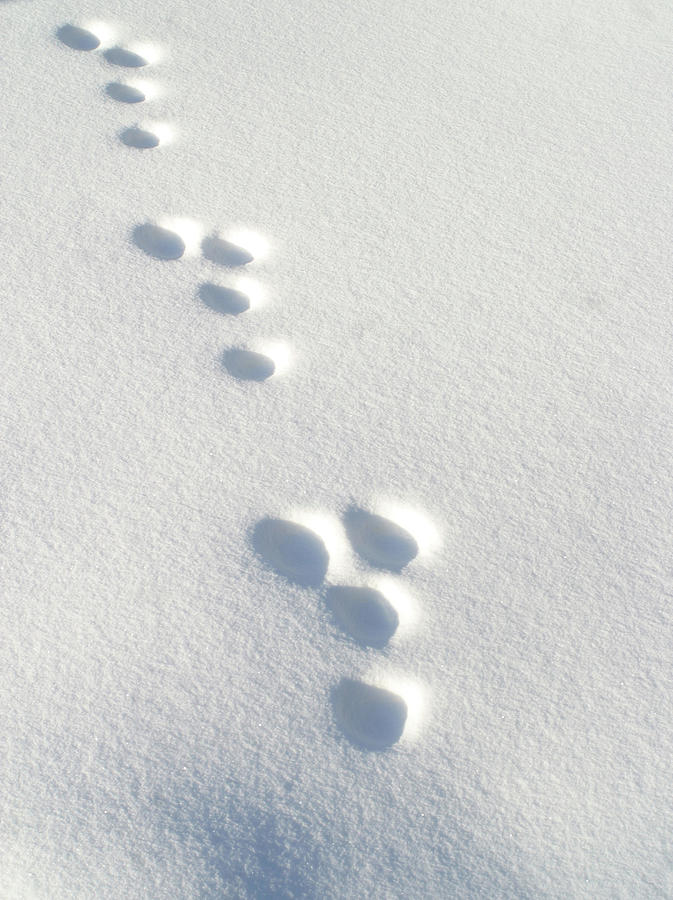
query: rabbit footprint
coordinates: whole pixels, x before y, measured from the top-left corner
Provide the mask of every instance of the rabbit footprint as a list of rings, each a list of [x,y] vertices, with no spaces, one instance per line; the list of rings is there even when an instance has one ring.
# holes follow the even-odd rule
[[[207,263],[211,263],[233,274],[240,271],[264,255],[267,242],[257,234],[251,232],[213,233],[204,236],[202,227],[193,221],[182,219],[143,223],[134,227],[131,241],[145,254],[159,261],[176,261],[185,256],[200,255]],[[222,354],[221,365],[232,377],[243,382],[263,382],[285,369],[289,359],[288,348],[282,342],[266,343],[245,347],[230,347]],[[260,295],[260,290],[252,280],[238,278],[235,287],[208,281],[199,284],[197,295],[209,310],[222,315],[236,316],[249,310]]]
[[[88,52],[101,49],[103,57],[107,63],[115,67],[133,71],[143,69],[159,59],[160,53],[156,46],[146,44],[112,45],[114,29],[103,23],[90,23],[85,26],[68,23],[59,27],[56,31],[56,35],[60,42],[71,49]],[[167,142],[171,136],[171,131],[165,124],[157,123],[150,124],[144,123],[125,128],[119,134],[120,142],[130,148],[144,150],[153,149]],[[156,93],[156,89],[149,81],[110,81],[104,89],[106,95],[117,102],[127,104],[138,104],[144,102]]]
[[[256,525],[252,534],[252,547],[266,564],[288,580],[304,588],[319,588],[325,585],[325,602],[339,626],[358,644],[367,648],[384,649],[397,633],[401,616],[409,611],[404,592],[388,580],[379,579],[375,585],[356,585],[324,584],[330,565],[329,542],[303,523],[289,519],[265,518]],[[345,677],[333,691],[332,699],[335,718],[342,730],[355,745],[372,750],[384,750],[394,745],[404,733],[410,710],[409,691],[396,690],[389,684]],[[419,554],[419,541],[403,524],[385,516],[354,506],[344,515],[344,529],[352,547],[364,561],[379,569],[398,572]]]

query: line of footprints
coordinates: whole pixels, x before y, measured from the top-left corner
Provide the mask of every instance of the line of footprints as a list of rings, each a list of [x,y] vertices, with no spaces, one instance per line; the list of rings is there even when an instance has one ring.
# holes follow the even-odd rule
[[[257,523],[252,534],[252,545],[258,556],[277,573],[301,587],[324,590],[325,602],[339,626],[360,646],[383,651],[402,626],[414,619],[414,605],[403,584],[390,573],[399,574],[431,540],[431,528],[418,516],[406,511],[393,517],[358,507],[350,507],[343,516],[343,528],[334,520],[301,517],[290,519],[266,518]],[[332,692],[334,715],[339,726],[355,745],[370,750],[386,750],[396,743],[406,731],[414,731],[423,696],[412,680],[374,672],[370,678],[343,678]],[[347,543],[372,569],[359,584],[333,584],[326,581],[333,551],[339,557]],[[394,519],[415,523],[414,534]]]
[[[257,523],[251,539],[255,551],[275,572],[301,587],[325,589],[325,600],[337,623],[358,645],[383,651],[399,629],[403,619],[413,616],[413,606],[404,589],[389,574],[399,573],[419,554],[419,539],[393,518],[353,506],[343,517],[344,530],[351,547],[374,571],[389,573],[387,578],[368,576],[361,585],[330,584],[327,579],[333,537],[303,522],[269,517]],[[412,681],[374,675],[368,679],[344,678],[334,689],[332,698],[335,717],[342,730],[355,745],[370,750],[385,750],[397,743],[405,731],[413,730],[413,720],[420,710],[420,693]],[[253,232],[205,233],[196,222],[175,220],[141,223],[133,229],[132,240],[136,247],[155,260],[171,261],[200,252],[204,259],[228,270],[240,270],[264,253],[264,241]],[[131,71],[143,69],[159,58],[156,46],[113,43],[113,31],[104,24],[81,26],[67,23],[56,30],[58,40],[72,50],[88,52],[100,50],[109,65]],[[281,371],[288,359],[287,348],[279,342],[254,349],[238,347],[226,350],[222,362],[229,373],[240,381],[264,381]],[[203,303],[217,313],[234,316],[249,310],[260,290],[250,279],[239,279],[234,286],[203,281],[197,291]],[[171,130],[166,124],[128,126],[119,135],[122,144],[138,150],[151,150],[170,140]],[[156,94],[156,87],[151,81],[130,78],[107,83],[104,90],[111,99],[124,104],[141,104]]]
[[[132,230],[132,241],[137,248],[155,260],[173,261],[199,252],[204,259],[232,273],[245,267],[265,254],[266,243],[261,236],[251,231],[234,230],[225,234],[214,231],[208,234],[195,222],[183,219],[168,219],[164,221],[139,224]],[[70,49],[86,52],[100,51],[107,63],[116,68],[136,72],[149,66],[158,60],[160,53],[155,45],[132,43],[124,46],[113,42],[113,29],[102,23],[89,24],[85,27],[69,23],[59,27],[56,32],[57,39]],[[251,347],[231,347],[224,352],[221,362],[229,374],[240,381],[263,382],[285,370],[289,357],[288,348],[284,342],[263,342]],[[250,309],[262,295],[258,284],[250,278],[240,278],[233,284],[223,284],[207,281],[199,285],[198,296],[209,309],[222,315],[236,316]],[[122,143],[137,150],[150,150],[170,141],[172,130],[167,123],[145,123],[128,126],[118,135]],[[105,86],[105,93],[114,100],[126,104],[141,104],[157,95],[157,86],[151,81],[131,77],[109,83]]]

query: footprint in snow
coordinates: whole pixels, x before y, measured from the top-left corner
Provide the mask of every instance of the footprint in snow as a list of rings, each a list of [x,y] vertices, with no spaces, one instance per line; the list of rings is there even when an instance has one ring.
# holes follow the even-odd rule
[[[233,377],[243,381],[265,381],[276,373],[276,363],[271,357],[263,353],[244,348],[233,348],[226,351],[223,355],[223,364],[225,368]]]
[[[340,626],[362,645],[383,649],[394,635],[399,625],[399,614],[393,605],[381,591],[367,586],[348,586],[336,585],[328,588],[326,592],[326,602]]]
[[[115,66],[134,69],[143,68],[149,65],[151,61],[149,54],[137,51],[124,46],[114,46],[105,50],[103,54],[108,63]]]
[[[95,34],[87,29],[70,24],[65,24],[57,29],[56,34],[59,40],[64,44],[71,49],[82,51],[92,51],[96,49],[100,46],[101,42],[100,38]]]
[[[200,284],[198,291],[198,296],[206,306],[215,312],[226,315],[238,315],[250,309],[250,296],[242,291],[237,289],[208,282]]]
[[[252,546],[258,556],[279,575],[303,588],[325,588],[324,599],[337,625],[362,647],[384,650],[397,633],[400,623],[401,602],[399,592],[379,581],[378,586],[325,584],[330,562],[328,542],[315,531],[297,521],[268,518],[260,521],[252,531]],[[345,678],[333,690],[332,701],[335,718],[342,730],[355,745],[370,750],[385,750],[397,743],[404,731],[409,711],[407,702],[402,695],[388,686],[359,679]],[[345,532],[354,550],[376,569],[401,571],[419,552],[418,542],[401,523],[359,508],[350,508],[344,517]]]
[[[407,703],[400,695],[390,690],[355,679],[344,678],[334,690],[332,699],[336,720],[353,743],[371,750],[386,750],[402,738],[409,711]]]
[[[149,45],[122,45],[108,46],[112,30],[106,25],[99,23],[87,28],[67,22],[56,30],[56,35],[62,44],[72,49],[82,51],[91,51],[101,49],[104,59],[112,66],[123,69],[132,70],[142,69],[155,62],[159,55],[156,47]],[[119,136],[121,143],[130,148],[142,150],[154,149],[164,142],[170,135],[165,125],[135,125],[121,130]],[[116,102],[133,105],[145,102],[156,91],[150,83],[131,81],[110,81],[104,88],[105,95]]]
[[[134,226],[131,237],[135,246],[148,256],[161,261],[176,261],[187,255],[200,255],[207,262],[226,270],[233,275],[248,266],[263,252],[265,243],[257,235],[234,233],[225,236],[215,233],[203,236],[199,226],[189,220],[172,220],[164,223],[148,222]],[[222,368],[230,375],[240,382],[263,382],[278,374],[286,367],[288,360],[287,348],[280,342],[261,346],[244,347],[234,346],[224,351],[221,357]],[[249,310],[252,304],[250,291],[254,291],[254,285],[246,281],[244,291],[239,278],[238,287],[209,281],[202,282],[197,289],[197,296],[208,309],[215,313],[226,316],[237,316]],[[134,147],[143,144],[150,137],[133,134]]]
[[[178,259],[184,254],[188,243],[193,254],[197,247],[203,258],[226,269],[239,269],[254,261],[255,257],[251,249],[217,235],[211,235],[199,240],[195,236],[197,229],[191,221],[171,226],[148,222],[134,227],[133,236],[134,243],[147,254],[158,259]],[[161,234],[161,249],[167,240],[176,247],[181,246],[183,251],[173,256],[165,256],[162,252],[156,253],[153,241],[145,241],[144,236]],[[209,285],[205,292],[211,300],[217,292],[214,285]],[[140,234],[142,240],[137,240]]]
[[[105,88],[105,93],[111,98],[120,103],[133,104],[143,103],[146,99],[146,93],[139,87],[130,84],[119,82],[109,82]]]
[[[150,223],[136,226],[133,230],[133,241],[138,248],[148,255],[158,260],[178,260],[185,254],[186,244],[182,237],[175,231]]]
[[[129,147],[137,149],[152,149],[158,147],[161,142],[159,135],[148,128],[142,128],[135,126],[124,129],[120,134],[120,139],[122,143]]]
[[[345,517],[345,527],[352,545],[362,557],[375,566],[393,571],[399,571],[415,558],[419,551],[418,543],[412,535],[404,528],[391,520],[357,508],[350,508]]]
[[[283,519],[267,518],[260,521],[254,529],[252,540],[253,545],[258,554],[280,574],[296,584],[307,587],[317,587],[321,585],[326,575],[329,562],[329,555],[323,540],[310,529],[298,523]]]
[[[235,268],[247,265],[253,261],[254,257],[249,250],[234,243],[217,236],[208,236],[202,241],[201,248],[204,258],[220,266],[227,268]]]

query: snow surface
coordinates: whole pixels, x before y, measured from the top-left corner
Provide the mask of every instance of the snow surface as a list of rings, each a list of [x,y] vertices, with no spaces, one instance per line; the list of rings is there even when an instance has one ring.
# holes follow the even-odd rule
[[[3,898],[364,897],[652,898],[673,896],[671,524],[673,213],[673,6],[665,0],[360,0],[238,0],[152,4],[2,0],[1,72],[2,301],[0,514],[2,619],[0,894]]]

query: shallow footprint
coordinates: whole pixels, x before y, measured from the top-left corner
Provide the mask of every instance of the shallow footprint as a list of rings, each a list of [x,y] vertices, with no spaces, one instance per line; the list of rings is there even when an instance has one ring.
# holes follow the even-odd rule
[[[384,750],[395,744],[402,736],[407,718],[408,710],[407,705],[401,697],[391,691],[352,679],[343,679],[333,692],[333,700],[335,715],[338,723],[347,736],[356,744],[371,750]]]
[[[255,381],[260,382],[266,380],[274,374],[276,366],[271,358],[262,353],[236,348],[225,352],[223,356],[223,364],[231,375],[240,380]]]
[[[395,571],[399,571],[418,555],[419,549],[417,542],[411,534],[393,521],[361,509],[353,508],[346,515],[344,520],[347,533],[354,548],[362,557],[375,566]]]
[[[105,91],[111,98],[119,102],[134,104],[144,102],[146,97],[143,91],[138,88],[118,82],[112,82],[106,85]]]
[[[399,624],[398,612],[381,592],[372,588],[366,587],[332,586],[327,590],[326,599],[340,625],[357,640],[366,645],[378,648],[384,647],[395,632]]]
[[[199,286],[198,294],[203,303],[215,312],[231,315],[237,315],[249,309],[250,305],[250,298],[244,293],[235,289],[211,283],[203,283]]]
[[[87,30],[70,24],[66,24],[58,28],[56,34],[60,41],[70,48],[82,51],[91,51],[97,49],[100,45],[100,39],[92,32]]]
[[[136,127],[130,127],[120,133],[120,139],[126,146],[138,149],[150,149],[155,148],[160,145],[160,140],[158,136],[150,131]]]
[[[247,250],[222,238],[212,236],[204,239],[201,246],[204,258],[219,265],[230,268],[242,266],[252,262],[254,258],[252,254]]]
[[[161,260],[175,260],[182,257],[186,249],[184,241],[178,234],[169,230],[152,224],[147,223],[135,227],[133,233],[133,240],[137,247],[153,258]]]
[[[106,50],[103,55],[109,63],[122,67],[131,68],[140,68],[148,65],[150,61],[140,54],[125,48],[117,46],[118,47],[112,47]]]
[[[254,549],[266,562],[280,574],[302,586],[317,587],[324,581],[330,557],[321,538],[305,526],[286,520],[268,518],[260,521],[255,528],[252,539]]]

